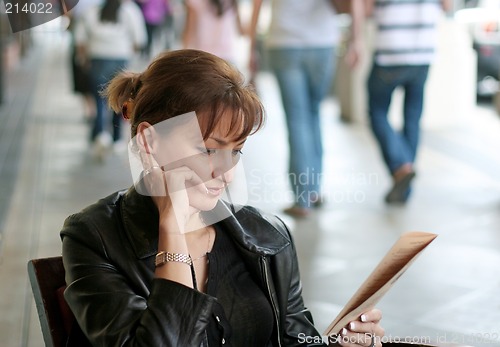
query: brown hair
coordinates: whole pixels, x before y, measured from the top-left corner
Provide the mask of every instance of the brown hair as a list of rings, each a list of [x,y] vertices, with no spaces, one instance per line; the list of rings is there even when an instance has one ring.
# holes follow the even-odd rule
[[[237,5],[236,0],[210,0],[211,4],[213,5],[216,10],[217,14],[217,16],[221,17],[224,13],[224,12],[232,7],[237,8]]]
[[[135,136],[137,132],[137,126],[144,121],[148,122],[152,125],[176,116],[190,112],[195,111],[198,117],[204,139],[207,139],[217,126],[227,117],[231,117],[229,131],[235,137],[235,141],[241,140],[252,134],[261,128],[264,122],[264,108],[256,93],[251,86],[245,84],[242,74],[235,68],[221,58],[203,51],[186,49],[167,52],[157,57],[143,73],[137,73],[126,71],[122,72],[110,81],[103,93],[108,99],[110,107],[116,112],[120,112],[126,102],[126,112],[131,124],[131,137]]]

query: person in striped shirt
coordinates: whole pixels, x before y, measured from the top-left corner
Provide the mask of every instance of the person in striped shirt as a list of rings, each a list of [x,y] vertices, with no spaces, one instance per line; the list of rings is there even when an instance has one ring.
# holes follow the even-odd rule
[[[368,80],[368,109],[371,127],[380,148],[385,163],[393,179],[393,185],[384,200],[389,204],[406,202],[410,196],[412,180],[415,176],[414,164],[417,152],[420,128],[419,124],[422,113],[424,98],[424,89],[430,65],[434,59],[437,37],[437,27],[444,11],[448,11],[452,5],[451,0],[370,0],[374,3],[372,16],[377,29],[374,45],[373,63]],[[388,113],[393,93],[397,87],[402,87],[405,91],[403,117],[404,121],[401,131],[396,131],[391,125],[388,119]]]

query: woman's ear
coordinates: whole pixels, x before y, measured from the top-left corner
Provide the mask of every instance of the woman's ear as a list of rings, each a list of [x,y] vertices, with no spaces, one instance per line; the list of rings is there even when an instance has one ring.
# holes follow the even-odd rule
[[[146,154],[154,155],[156,150],[157,142],[157,134],[154,128],[150,123],[146,122],[141,122],[137,128],[136,142],[139,148],[139,151]]]
[[[141,122],[137,128],[136,142],[138,149],[141,162],[144,169],[150,169],[153,167],[157,167],[158,163],[156,162],[155,155],[157,152],[159,144],[159,138],[155,129],[150,123],[146,122]]]

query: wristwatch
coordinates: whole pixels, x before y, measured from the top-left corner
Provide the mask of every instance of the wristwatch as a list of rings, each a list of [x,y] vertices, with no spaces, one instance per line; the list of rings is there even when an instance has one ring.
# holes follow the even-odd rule
[[[184,254],[165,252],[167,251],[162,251],[158,253],[157,254],[155,258],[155,265],[156,267],[161,266],[168,262],[179,262],[188,264],[190,267],[192,264],[192,260],[190,255],[188,254]]]

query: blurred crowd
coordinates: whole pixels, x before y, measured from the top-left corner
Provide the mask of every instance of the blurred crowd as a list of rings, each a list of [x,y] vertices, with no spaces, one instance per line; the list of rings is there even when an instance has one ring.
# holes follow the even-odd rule
[[[73,82],[75,92],[81,95],[84,102],[85,116],[90,125],[89,139],[94,157],[102,162],[111,150],[123,150],[126,140],[121,129],[123,122],[122,115],[110,110],[100,93],[105,85],[118,72],[126,68],[134,57],[138,56],[147,62],[163,51],[174,49],[198,49],[212,53],[236,65],[242,53],[238,44],[240,38],[246,36],[249,43],[248,64],[239,68],[248,69],[250,83],[254,83],[256,74],[262,67],[265,58],[278,83],[288,131],[289,159],[288,177],[295,198],[293,204],[283,211],[297,218],[306,217],[323,202],[322,185],[323,165],[322,134],[319,115],[320,105],[326,96],[335,77],[341,42],[348,42],[343,56],[345,69],[356,69],[364,49],[363,22],[368,16],[374,24],[375,32],[373,55],[362,58],[370,61],[370,72],[365,85],[367,93],[367,112],[371,129],[380,151],[380,155],[394,184],[384,197],[387,204],[405,204],[411,196],[412,183],[417,171],[416,163],[427,76],[435,57],[438,23],[453,7],[452,0],[416,1],[408,2],[364,0],[338,1],[267,0],[270,13],[264,35],[260,31],[262,0],[89,0],[81,2],[67,14],[71,16]],[[395,89],[405,90],[404,106],[400,113],[403,125],[400,129],[394,129],[389,119],[389,110]],[[342,31],[339,14],[346,14],[350,19],[346,36]],[[241,5],[245,5],[245,18],[241,18]]]

